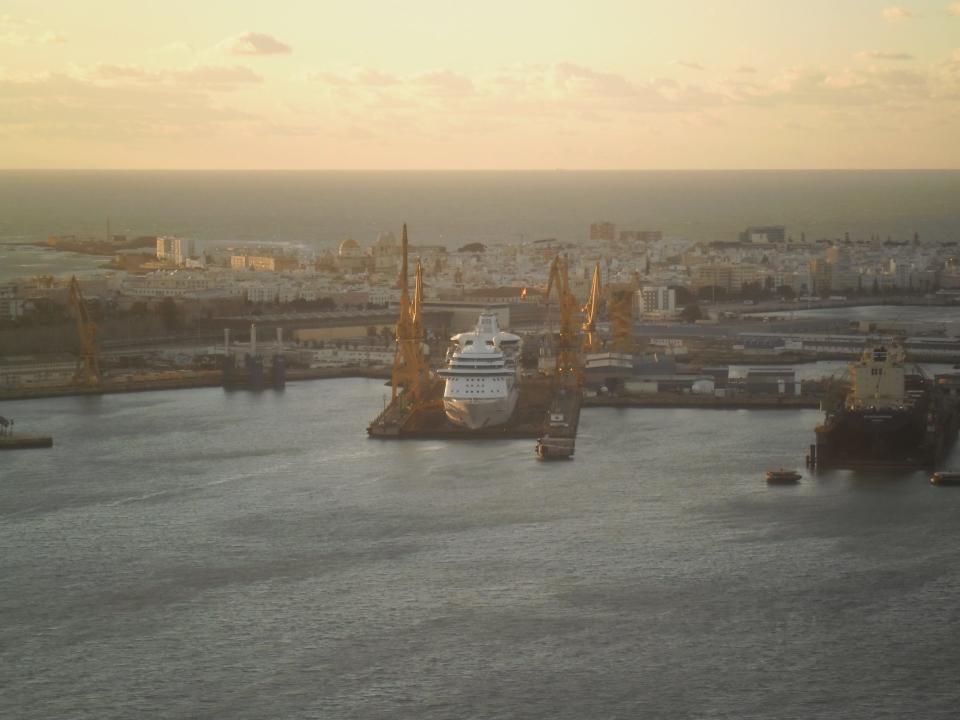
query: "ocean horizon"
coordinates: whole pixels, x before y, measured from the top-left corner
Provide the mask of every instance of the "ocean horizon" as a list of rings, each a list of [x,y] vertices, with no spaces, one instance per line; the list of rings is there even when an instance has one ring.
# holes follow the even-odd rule
[[[820,239],[865,238],[875,234],[901,241],[919,234],[922,242],[960,241],[960,170],[844,170],[484,171],[421,170],[413,171],[322,170],[0,170],[0,244],[43,239],[51,235],[105,236],[108,226],[113,234],[189,236],[204,242],[298,242],[321,249],[334,247],[348,236],[367,247],[381,231],[397,231],[407,222],[413,244],[441,244],[453,249],[469,242],[497,243],[550,238],[572,242],[587,240],[590,223],[603,220],[615,223],[619,229],[661,230],[669,236],[709,242],[734,240],[750,225],[785,225],[790,236]],[[21,274],[9,248],[0,248],[5,277]]]

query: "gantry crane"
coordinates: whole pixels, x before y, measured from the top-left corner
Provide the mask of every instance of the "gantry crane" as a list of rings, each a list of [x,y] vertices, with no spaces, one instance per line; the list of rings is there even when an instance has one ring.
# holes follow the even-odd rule
[[[414,296],[412,303],[408,286],[408,242],[407,227],[404,223],[402,233],[402,259],[399,283],[400,289],[400,304],[396,335],[397,347],[392,372],[392,400],[396,401],[399,396],[403,404],[412,407],[423,405],[429,381],[429,365],[423,349],[425,339],[422,318],[423,287],[421,263],[417,263]]]
[[[96,340],[97,328],[90,318],[77,277],[72,276],[69,286],[69,298],[76,317],[78,333],[80,344],[80,354],[74,376],[74,383],[93,387],[99,385],[101,381],[99,350]]]
[[[555,287],[560,313],[560,321],[559,336],[556,347],[556,370],[558,379],[579,381],[581,368],[579,348],[580,339],[577,321],[579,306],[575,297],[570,290],[569,283],[568,266],[565,258],[557,255],[551,263],[545,299],[549,305],[552,292]]]

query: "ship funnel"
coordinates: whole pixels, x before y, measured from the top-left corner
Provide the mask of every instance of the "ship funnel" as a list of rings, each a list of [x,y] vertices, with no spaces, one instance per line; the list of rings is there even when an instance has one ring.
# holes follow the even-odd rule
[[[251,357],[255,357],[257,352],[257,328],[255,323],[251,323],[250,330],[250,348],[249,353]]]

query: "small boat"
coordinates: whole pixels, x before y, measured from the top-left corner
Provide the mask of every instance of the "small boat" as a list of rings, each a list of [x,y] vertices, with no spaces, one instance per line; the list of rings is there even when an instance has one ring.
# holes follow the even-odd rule
[[[934,485],[953,486],[960,486],[960,471],[940,471],[933,473],[929,482]]]
[[[545,436],[538,440],[536,448],[536,453],[539,458],[543,460],[562,459],[571,459],[574,453],[574,440],[571,438],[560,438]]]
[[[766,480],[768,484],[794,484],[800,481],[802,477],[800,473],[794,470],[787,470],[780,468],[781,469],[767,471],[766,476]]]

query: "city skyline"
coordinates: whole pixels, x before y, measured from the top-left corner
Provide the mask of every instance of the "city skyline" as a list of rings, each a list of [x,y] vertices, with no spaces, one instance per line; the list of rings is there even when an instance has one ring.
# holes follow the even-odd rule
[[[391,3],[360,2],[321,10],[303,2],[283,8],[216,2],[197,7],[177,1],[157,9],[115,2],[35,4],[14,0],[0,16],[0,168],[365,169],[533,169],[956,168],[960,162],[960,3],[936,0],[899,3],[856,0],[839,6],[820,0],[801,5],[745,1],[722,7],[698,0],[665,6],[614,2],[562,5],[489,3],[480,9],[424,2],[409,7]]]

